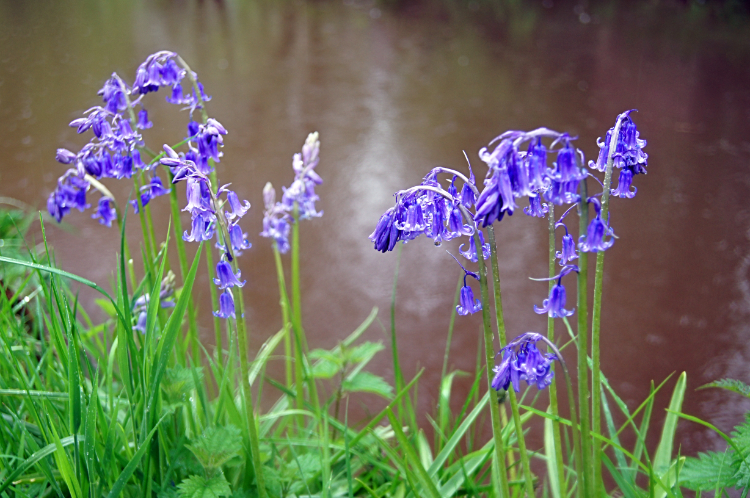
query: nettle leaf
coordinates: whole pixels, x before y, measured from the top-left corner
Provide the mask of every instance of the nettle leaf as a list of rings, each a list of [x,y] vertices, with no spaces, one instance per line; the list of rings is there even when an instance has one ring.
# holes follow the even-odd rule
[[[195,388],[194,376],[191,369],[178,365],[173,368],[167,368],[162,383],[162,388],[168,405],[177,404],[183,402]],[[195,368],[198,380],[203,380],[202,367]]]
[[[750,386],[739,380],[725,378],[723,379],[706,384],[697,389],[714,388],[720,388],[728,390],[742,395],[750,398]]]
[[[343,361],[341,357],[330,351],[319,349],[315,349],[308,354],[310,359],[318,360],[313,364],[312,371],[313,377],[318,378],[331,378],[340,372],[343,367]]]
[[[746,422],[736,427],[731,436],[733,441],[740,451],[740,455],[735,457],[739,464],[735,476],[734,476],[737,481],[736,486],[739,490],[750,486],[750,414],[746,414]]]
[[[193,475],[181,482],[178,487],[180,492],[180,496],[186,498],[211,498],[228,497],[232,495],[232,492],[228,482],[222,473],[209,478],[198,475]]]
[[[731,451],[717,452],[699,453],[699,458],[688,457],[679,475],[679,481],[681,485],[693,490],[714,490],[717,486],[722,488],[733,487],[737,484],[736,474],[739,466]]]
[[[269,498],[282,498],[283,496],[281,477],[275,469],[267,466],[263,466],[263,474],[265,483],[265,487]]]
[[[187,447],[194,454],[198,460],[208,472],[218,468],[226,462],[239,455],[242,448],[241,441],[241,432],[237,427],[230,425],[219,427],[210,427],[204,430],[203,434]]]
[[[377,343],[371,342],[366,342],[346,350],[344,355],[347,362],[350,363],[357,363],[368,362],[380,351],[384,349],[384,345],[378,341]]]
[[[347,392],[368,392],[380,395],[386,398],[389,398],[393,396],[393,388],[381,377],[368,372],[360,372],[355,375],[346,379],[343,383],[342,389]]]
[[[299,455],[287,463],[284,470],[284,477],[290,484],[289,490],[292,495],[306,494],[307,488],[313,487],[314,481],[322,469],[321,458],[321,454],[306,453],[308,454]]]

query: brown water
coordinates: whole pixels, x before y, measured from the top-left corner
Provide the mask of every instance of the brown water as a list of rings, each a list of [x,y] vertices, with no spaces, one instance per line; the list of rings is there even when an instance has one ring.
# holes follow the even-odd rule
[[[13,196],[40,209],[64,167],[53,161],[56,147],[80,148],[86,141],[66,124],[99,101],[95,93],[113,70],[132,82],[137,64],[159,48],[177,51],[197,71],[212,99],[208,111],[229,129],[219,176],[255,205],[244,226],[255,247],[240,259],[256,348],[281,325],[272,255],[268,241],[259,237],[263,186],[267,180],[279,187],[292,181],[291,159],[309,131],[319,130],[322,140],[319,193],[325,217],[302,224],[303,312],[312,347],[331,347],[355,328],[375,305],[386,328],[396,254],[375,253],[367,237],[396,190],[413,185],[435,164],[464,168],[464,148],[483,175],[475,152],[501,131],[546,126],[579,136],[579,146],[595,157],[595,139],[613,125],[616,114],[631,107],[649,153],[649,175],[637,178],[638,194],[632,201],[614,200],[611,220],[620,238],[607,254],[602,335],[603,372],[632,409],[647,395],[650,380],[660,381],[672,372],[688,371],[687,411],[729,431],[750,405],[735,395],[693,389],[723,375],[750,381],[750,201],[750,47],[747,26],[715,21],[681,5],[587,6],[570,2],[499,9],[484,2],[411,3],[407,7],[367,2],[106,2],[2,2],[0,9],[0,195]],[[397,321],[400,355],[407,377],[426,367],[420,390],[423,412],[433,413],[458,268],[445,252],[420,239],[404,247],[398,291]],[[508,334],[545,329],[546,320],[532,312],[545,296],[547,285],[527,279],[546,275],[545,224],[520,213],[497,226]],[[106,285],[112,278],[119,235],[76,212],[66,219],[73,231],[48,228],[61,267]],[[144,135],[154,148],[184,135],[185,114],[152,97],[148,106],[156,125]],[[472,372],[477,352],[480,317],[458,319],[450,357],[452,367]],[[692,424],[679,426],[683,455],[721,446],[716,437]],[[200,277],[203,336],[212,343],[207,274]],[[165,232],[168,207],[164,199],[154,203],[160,234]],[[373,366],[390,377],[390,353],[384,351]],[[375,324],[365,337],[389,342],[384,329]],[[130,188],[117,182],[109,184],[122,203]],[[134,222],[127,233],[135,240],[140,230]],[[89,309],[94,309],[92,294],[83,294]]]

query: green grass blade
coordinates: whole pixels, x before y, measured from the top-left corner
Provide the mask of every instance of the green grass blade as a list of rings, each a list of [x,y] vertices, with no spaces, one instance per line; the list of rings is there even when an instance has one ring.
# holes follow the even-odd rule
[[[400,448],[404,453],[409,466],[414,469],[414,473],[419,483],[421,484],[423,492],[431,498],[440,498],[440,495],[432,479],[425,470],[410,443],[407,439],[398,421],[392,411],[388,409],[387,414]]]
[[[158,421],[142,443],[138,450],[121,473],[106,498],[114,498],[118,497],[127,482],[132,475],[139,463],[149,447],[149,442],[155,433],[161,423],[168,415],[167,413]]]
[[[31,455],[10,474],[0,486],[0,493],[4,492],[17,478],[44,458],[52,454],[58,449],[56,443],[52,443],[38,450]],[[61,446],[64,447],[74,444],[75,440],[73,436],[62,438],[60,441]]]
[[[553,421],[548,418],[544,418],[544,442],[547,471],[547,476],[552,494],[553,498],[563,498],[560,487],[558,468],[557,464],[555,443],[554,436]],[[549,406],[547,411],[551,416],[553,407]]]
[[[671,457],[673,449],[674,436],[677,428],[677,424],[683,401],[686,387],[686,374],[684,371],[678,379],[673,392],[669,407],[668,413],[662,430],[662,434],[654,457],[653,466],[654,472],[660,476],[665,476],[670,467]]]

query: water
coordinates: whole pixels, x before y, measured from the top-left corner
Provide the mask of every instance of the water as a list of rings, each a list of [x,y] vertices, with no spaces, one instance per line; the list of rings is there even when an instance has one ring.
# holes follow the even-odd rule
[[[303,318],[312,347],[331,347],[357,327],[375,305],[385,326],[373,325],[364,338],[389,342],[386,330],[396,254],[377,254],[366,239],[397,190],[417,183],[435,164],[465,169],[464,149],[480,175],[485,171],[475,153],[501,131],[545,126],[571,133],[591,159],[598,153],[595,143],[623,109],[639,108],[634,118],[648,144],[649,175],[637,178],[638,195],[632,200],[614,200],[611,220],[619,239],[607,254],[602,327],[602,363],[605,375],[632,409],[647,396],[651,380],[659,382],[673,372],[689,372],[685,410],[729,431],[750,405],[733,394],[694,388],[725,375],[749,381],[750,324],[750,168],[750,40],[745,26],[716,20],[679,5],[594,6],[564,2],[493,9],[486,2],[383,4],[366,2],[171,2],[45,3],[0,1],[0,193],[41,208],[64,168],[53,160],[56,147],[80,148],[86,141],[65,125],[99,101],[95,93],[113,70],[132,82],[137,64],[158,49],[176,50],[197,71],[212,99],[208,111],[229,130],[218,176],[254,205],[244,224],[255,247],[240,259],[255,349],[281,325],[272,254],[267,240],[259,238],[263,185],[270,180],[278,189],[292,181],[291,158],[311,130],[321,132],[320,197],[325,216],[302,224]],[[436,249],[428,240],[416,240],[403,248],[396,317],[400,356],[407,378],[424,366],[421,413],[433,413],[458,269],[443,249],[458,250],[455,241]],[[509,336],[545,328],[546,320],[532,311],[546,296],[547,284],[527,279],[546,276],[546,224],[519,213],[497,225],[504,302]],[[66,218],[70,231],[50,226],[48,233],[60,266],[104,285],[112,280],[119,235],[77,212]],[[449,360],[452,368],[473,371],[480,334],[479,316],[458,318]],[[155,127],[144,134],[155,147],[183,136],[186,117],[157,97],[148,101]],[[710,432],[681,421],[678,438],[684,455],[723,445]],[[208,274],[199,277],[202,335],[212,343]],[[158,234],[165,234],[168,207],[162,199],[154,204]],[[372,362],[378,372],[392,377],[388,351]],[[109,183],[120,203],[131,193],[125,184]],[[664,412],[656,410],[653,436],[657,435]],[[84,304],[94,310],[93,294],[83,292]],[[127,232],[135,240],[141,230],[134,223]],[[363,397],[371,412],[379,401]]]

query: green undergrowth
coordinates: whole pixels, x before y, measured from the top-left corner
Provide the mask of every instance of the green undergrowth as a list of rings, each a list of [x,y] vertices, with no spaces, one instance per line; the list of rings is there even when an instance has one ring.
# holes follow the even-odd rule
[[[361,340],[364,333],[375,321],[379,310],[373,309],[356,330],[340,334],[342,340],[331,350],[307,350],[291,318],[251,356],[247,380],[240,375],[238,346],[231,333],[223,350],[210,351],[202,345],[194,356],[188,329],[188,304],[202,251],[198,251],[183,282],[176,283],[173,308],[158,308],[158,299],[147,303],[145,331],[135,331],[138,297],[157,294],[174,280],[168,269],[167,242],[148,267],[154,269],[130,286],[126,259],[120,254],[112,291],[56,267],[41,224],[42,245],[27,246],[30,218],[15,210],[0,215],[0,349],[0,497],[256,497],[405,497],[501,496],[493,439],[487,437],[489,403],[500,403],[503,448],[511,495],[525,494],[517,435],[503,399],[487,389],[481,354],[472,373],[445,370],[439,389],[437,409],[428,415],[429,428],[416,426],[420,372],[413,378],[404,378],[394,354],[394,384],[368,369],[372,359],[386,348],[382,343]],[[725,453],[706,453],[697,458],[680,457],[675,435],[686,386],[685,373],[651,388],[651,395],[634,409],[626,405],[603,376],[602,395],[606,433],[589,435],[603,444],[603,469],[615,484],[611,496],[682,497],[681,483],[691,489],[746,488],[750,421],[726,437],[730,447]],[[554,415],[537,397],[537,389],[528,389],[518,397],[523,428],[530,430],[532,417],[544,419],[544,447],[525,450],[546,471],[532,477],[536,496],[566,498],[577,493],[576,466],[557,467],[552,425],[560,425],[565,462],[573,462],[571,420]],[[350,397],[361,392],[382,399],[379,412],[365,420],[348,419]],[[106,320],[94,322],[80,304],[76,290],[84,285],[99,293]],[[241,382],[247,381],[255,398],[270,389],[277,399],[270,408],[247,413]],[[266,365],[283,357],[290,341],[301,354],[289,362],[286,379],[271,378]],[[264,489],[259,489],[249,427],[256,428]],[[716,385],[747,395],[747,385],[722,381]],[[662,429],[657,448],[647,448],[648,432]],[[471,388],[459,392],[454,384],[460,376],[470,376]],[[658,395],[670,400],[668,412],[654,410]],[[627,436],[636,446],[627,449],[619,442]],[[395,344],[395,321],[391,321],[391,342]],[[282,309],[290,304],[282,292]]]

